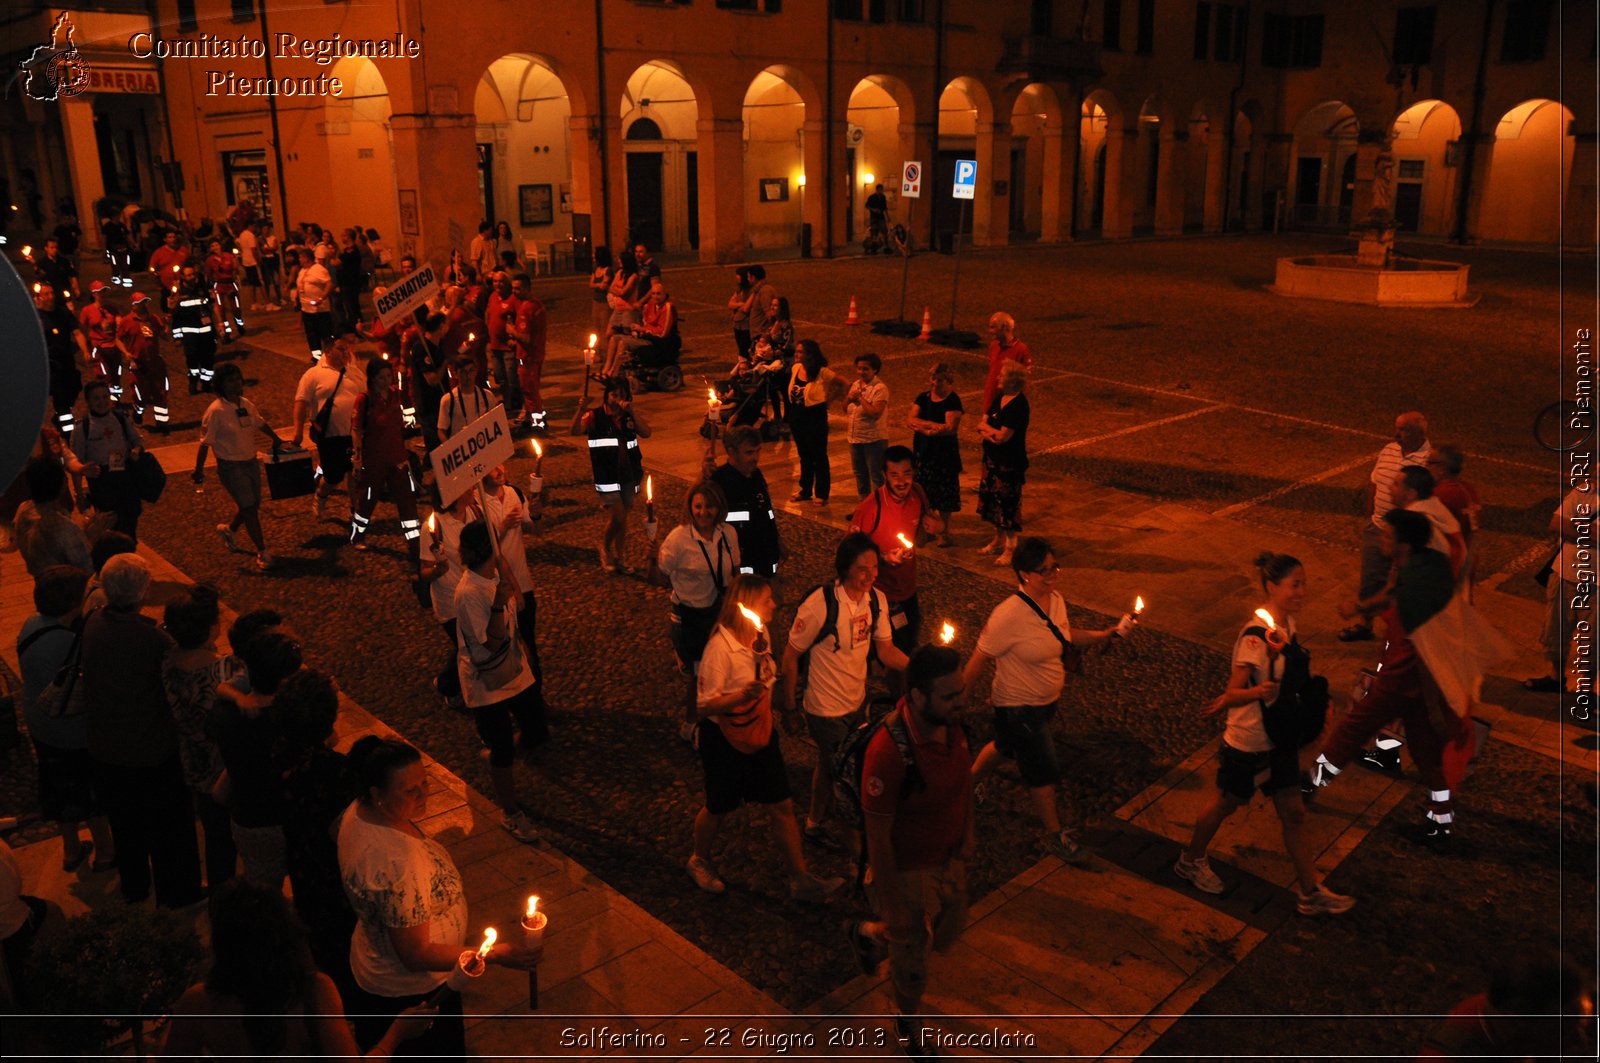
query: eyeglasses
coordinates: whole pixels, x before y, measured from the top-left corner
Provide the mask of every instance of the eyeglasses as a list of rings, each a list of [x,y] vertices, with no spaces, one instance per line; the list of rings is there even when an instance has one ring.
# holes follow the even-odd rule
[[[1060,564],[1054,563],[1031,571],[1033,575],[1048,576],[1057,574],[1060,570]]]

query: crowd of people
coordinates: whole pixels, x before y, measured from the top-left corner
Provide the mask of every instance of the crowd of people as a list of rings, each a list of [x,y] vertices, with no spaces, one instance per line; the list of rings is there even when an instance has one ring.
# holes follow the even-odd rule
[[[688,879],[708,894],[727,890],[715,864],[719,832],[742,805],[762,806],[793,900],[835,902],[846,880],[813,873],[806,851],[860,853],[873,915],[847,924],[863,972],[888,962],[902,1037],[913,1057],[932,1056],[919,1015],[929,949],[948,949],[962,932],[978,812],[993,807],[997,767],[1010,763],[1028,794],[1037,851],[1078,866],[1089,860],[1077,810],[1063,808],[1054,728],[1071,676],[1136,633],[1136,616],[1096,630],[1070,624],[1055,547],[1023,530],[1033,356],[1007,313],[994,314],[978,430],[982,467],[974,512],[993,535],[982,548],[1017,584],[996,603],[967,659],[926,627],[918,594],[921,550],[952,545],[950,523],[962,510],[960,435],[966,411],[949,364],[933,363],[924,389],[896,416],[877,354],[859,353],[847,385],[813,339],[796,339],[788,302],[759,266],[740,267],[729,303],[737,358],[706,416],[706,465],[665,537],[646,505],[646,578],[670,590],[670,648],[687,681],[672,713],[702,766],[704,802],[685,831]],[[137,550],[142,409],[165,425],[140,330],[167,331],[138,292],[131,339],[108,345],[104,285],[70,326],[54,302],[74,288],[42,279],[40,318],[62,330],[52,344],[52,415],[15,524],[37,607],[18,639],[43,812],[62,828],[64,869],[116,870],[124,899],[182,909],[210,894],[217,928],[212,973],[181,1000],[169,1047],[181,1052],[332,1050],[346,1042],[320,1020],[350,1008],[360,1051],[461,1054],[464,1034],[459,998],[438,993],[467,936],[465,887],[447,851],[415,827],[428,787],[419,751],[399,741],[365,737],[344,757],[329,748],[339,704],[330,677],[308,666],[287,619],[267,610],[237,618],[222,653],[220,592],[194,585],[165,603],[162,625],[145,615],[151,570]],[[300,230],[279,245],[268,225],[229,219],[251,308],[280,291],[276,261],[301,264],[283,279],[300,309],[312,362],[294,393],[292,447],[311,440],[320,474],[312,502],[319,519],[348,479],[350,542],[363,549],[379,499],[395,505],[418,589],[450,643],[432,686],[449,705],[470,714],[486,751],[502,828],[521,843],[539,840],[519,794],[516,755],[550,741],[528,541],[546,504],[542,484],[524,494],[498,466],[447,506],[434,494],[425,536],[418,504],[430,491],[408,436],[432,448],[501,403],[512,420],[541,431],[545,312],[505,235],[489,227],[448,267],[444,291],[402,328],[363,325],[361,294],[385,255],[366,231]],[[1341,639],[1369,639],[1377,617],[1387,636],[1369,688],[1329,734],[1297,732],[1319,696],[1296,630],[1308,579],[1298,559],[1270,552],[1257,559],[1262,606],[1242,624],[1225,690],[1209,708],[1226,719],[1214,794],[1174,869],[1206,894],[1227,888],[1205,856],[1216,831],[1259,790],[1274,800],[1304,916],[1340,915],[1356,903],[1322,882],[1304,836],[1305,804],[1398,718],[1430,792],[1421,841],[1443,846],[1453,830],[1452,792],[1471,753],[1470,719],[1437,674],[1450,656],[1427,625],[1447,610],[1470,611],[1472,540],[1481,507],[1455,446],[1428,447],[1422,414],[1405,413],[1374,468],[1360,589]],[[607,574],[630,573],[628,533],[646,475],[641,443],[653,434],[628,378],[677,353],[677,313],[646,247],[598,259],[592,280],[598,401],[574,416],[605,519],[596,555]],[[792,503],[829,504],[829,411],[843,406],[857,496],[826,583],[801,595],[780,649],[773,626],[787,551],[760,459],[766,441],[791,436],[801,465]],[[242,528],[262,569],[274,563],[263,536],[257,438],[283,446],[231,361],[215,369],[189,323],[181,333],[193,389],[213,392],[192,477],[202,480],[209,452],[237,512],[216,531],[231,550]],[[175,316],[188,309],[224,340],[244,322],[222,271],[189,263],[174,232],[150,256]],[[816,747],[803,821],[794,808],[780,736]],[[967,700],[991,667],[989,743],[969,739]],[[269,970],[245,969],[252,939],[276,926],[287,947]],[[54,372],[82,357],[91,369],[83,418]],[[517,968],[537,957],[503,942],[487,958]],[[893,708],[868,712],[874,660]],[[1300,749],[1318,741],[1312,772],[1300,771]],[[380,353],[356,364],[363,335]]]

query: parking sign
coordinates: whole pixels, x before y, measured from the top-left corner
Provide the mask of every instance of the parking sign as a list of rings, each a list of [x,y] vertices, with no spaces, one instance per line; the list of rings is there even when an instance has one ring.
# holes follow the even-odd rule
[[[977,165],[975,160],[960,159],[956,161],[956,166],[952,196],[958,199],[974,200],[977,176]]]
[[[901,196],[911,198],[920,198],[921,176],[920,161],[906,161],[903,165]]]

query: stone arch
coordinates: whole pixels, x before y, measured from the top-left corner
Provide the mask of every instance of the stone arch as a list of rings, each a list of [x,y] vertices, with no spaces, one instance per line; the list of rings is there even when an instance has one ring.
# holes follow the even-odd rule
[[[1445,236],[1454,229],[1458,167],[1451,157],[1451,145],[1459,141],[1462,127],[1458,113],[1448,104],[1435,98],[1415,103],[1396,116],[1390,127],[1396,182],[1392,206],[1399,231]]]
[[[541,244],[568,236],[571,230],[571,215],[562,211],[561,188],[572,189],[574,164],[571,132],[573,105],[564,81],[550,62],[537,54],[518,52],[501,55],[487,65],[475,88],[474,107],[484,217],[508,223],[512,230],[520,256],[530,240]]]
[[[1215,232],[1221,228],[1224,189],[1223,178],[1226,142],[1226,122],[1210,100],[1197,100],[1190,108],[1180,144],[1184,175],[1182,228],[1188,232],[1204,231]]]
[[[1286,185],[1290,224],[1298,228],[1342,230],[1350,225],[1355,186],[1355,169],[1360,123],[1352,107],[1340,100],[1327,100],[1313,106],[1304,112],[1295,126]]]
[[[861,238],[867,230],[865,201],[876,183],[883,183],[891,206],[891,215],[903,221],[905,212],[899,201],[899,165],[905,160],[922,158],[925,165],[932,161],[917,153],[915,94],[903,80],[892,75],[874,74],[858,80],[847,98],[843,171],[845,175],[849,201],[843,240],[847,244]],[[875,178],[870,182],[865,179],[869,173]]]
[[[324,99],[321,131],[327,150],[327,168],[319,179],[325,183],[332,217],[311,219],[339,230],[355,221],[377,229],[390,247],[399,247],[398,200],[390,135],[391,104],[386,81],[376,64],[366,57],[344,57],[327,72],[343,81],[343,94]],[[339,180],[327,181],[328,173],[338,173]],[[285,227],[299,219],[283,219]]]
[[[1010,200],[1009,229],[1013,239],[1019,236],[1039,236],[1056,228],[1058,220],[1045,218],[1047,205],[1059,201],[1062,176],[1061,140],[1063,132],[1064,112],[1057,92],[1045,82],[1031,82],[1014,94],[1009,110],[1011,133],[1009,176]]]
[[[1481,239],[1557,247],[1563,242],[1562,209],[1568,203],[1575,139],[1570,133],[1573,113],[1558,101],[1545,98],[1527,100],[1506,111],[1496,124],[1487,177],[1474,234]]]
[[[1110,168],[1108,156],[1115,150],[1120,161],[1124,115],[1122,106],[1114,94],[1105,89],[1097,89],[1084,97],[1079,116],[1079,170],[1078,231],[1085,233],[1104,232],[1105,210],[1108,200],[1115,204],[1120,197],[1114,178],[1118,170]]]
[[[1175,141],[1178,124],[1173,107],[1161,95],[1153,93],[1141,105],[1137,127],[1137,158],[1134,164],[1133,223],[1136,232],[1162,232],[1168,234],[1181,229],[1182,197],[1181,181],[1177,176]]]
[[[820,101],[808,77],[793,67],[778,65],[761,70],[746,88],[743,109],[744,230],[751,248],[798,248],[805,215],[807,172],[820,172],[823,145],[807,143],[821,133],[807,129],[820,112]]]
[[[628,246],[642,241],[654,250],[678,251],[698,248],[700,233],[700,184],[698,170],[699,124],[702,116],[699,95],[678,65],[662,60],[649,60],[631,71],[617,105],[623,139],[622,149],[625,229],[619,234],[613,225],[613,235],[624,236]],[[647,117],[660,133],[660,140],[643,140],[628,137],[631,125]]]

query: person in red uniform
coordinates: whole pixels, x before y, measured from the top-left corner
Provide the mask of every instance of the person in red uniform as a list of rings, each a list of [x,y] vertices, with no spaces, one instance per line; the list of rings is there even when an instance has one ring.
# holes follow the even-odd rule
[[[230,341],[238,334],[242,334],[244,323],[239,297],[238,264],[234,255],[223,247],[222,241],[213,239],[209,246],[210,253],[205,261],[205,276],[211,287],[224,332],[224,342]]]
[[[517,354],[510,331],[515,329],[521,302],[513,293],[511,278],[504,270],[494,273],[494,292],[489,297],[484,317],[488,330],[488,347],[491,371],[494,377],[492,386],[498,389],[509,420],[515,422],[522,410],[522,398],[518,381]]]
[[[1000,388],[1000,374],[1003,363],[1008,359],[1015,360],[1026,368],[1032,368],[1033,356],[1028,345],[1016,338],[1016,325],[1012,316],[1004,312],[997,312],[989,318],[988,329],[991,339],[989,350],[989,366],[984,390],[982,410],[988,410]]]
[[[117,345],[125,360],[126,369],[131,373],[136,423],[142,424],[145,408],[151,408],[156,431],[165,434],[170,430],[167,366],[160,350],[160,337],[168,327],[166,321],[151,308],[149,294],[139,291],[132,296],[132,312],[122,318],[117,331]]]
[[[447,317],[448,325],[442,344],[450,362],[458,355],[464,354],[471,357],[478,367],[478,381],[487,381],[488,328],[484,319],[465,302],[466,290],[457,285],[446,290],[443,311]]]
[[[513,297],[519,301],[515,322],[511,335],[518,363],[518,379],[530,428],[536,431],[546,431],[546,410],[541,391],[542,370],[546,354],[547,315],[544,303],[530,295],[531,281],[527,274],[519,273],[512,281]]]
[[[395,374],[390,362],[374,358],[366,364],[367,391],[357,399],[351,422],[353,450],[351,489],[352,505],[350,540],[359,551],[367,549],[365,538],[378,497],[386,489],[399,514],[402,531],[414,565],[420,560],[420,530],[416,502],[416,485],[403,437],[403,418],[400,392],[395,389]]]
[[[190,258],[189,249],[180,245],[178,231],[168,230],[165,235],[163,244],[152,252],[149,261],[150,271],[156,278],[161,287],[169,291],[175,290],[179,282],[182,267]]]
[[[122,354],[117,345],[117,332],[120,315],[108,305],[106,294],[109,289],[103,282],[96,280],[89,286],[93,302],[80,311],[80,322],[87,337],[90,350],[90,365],[94,374],[106,380],[114,403],[122,400]]]

